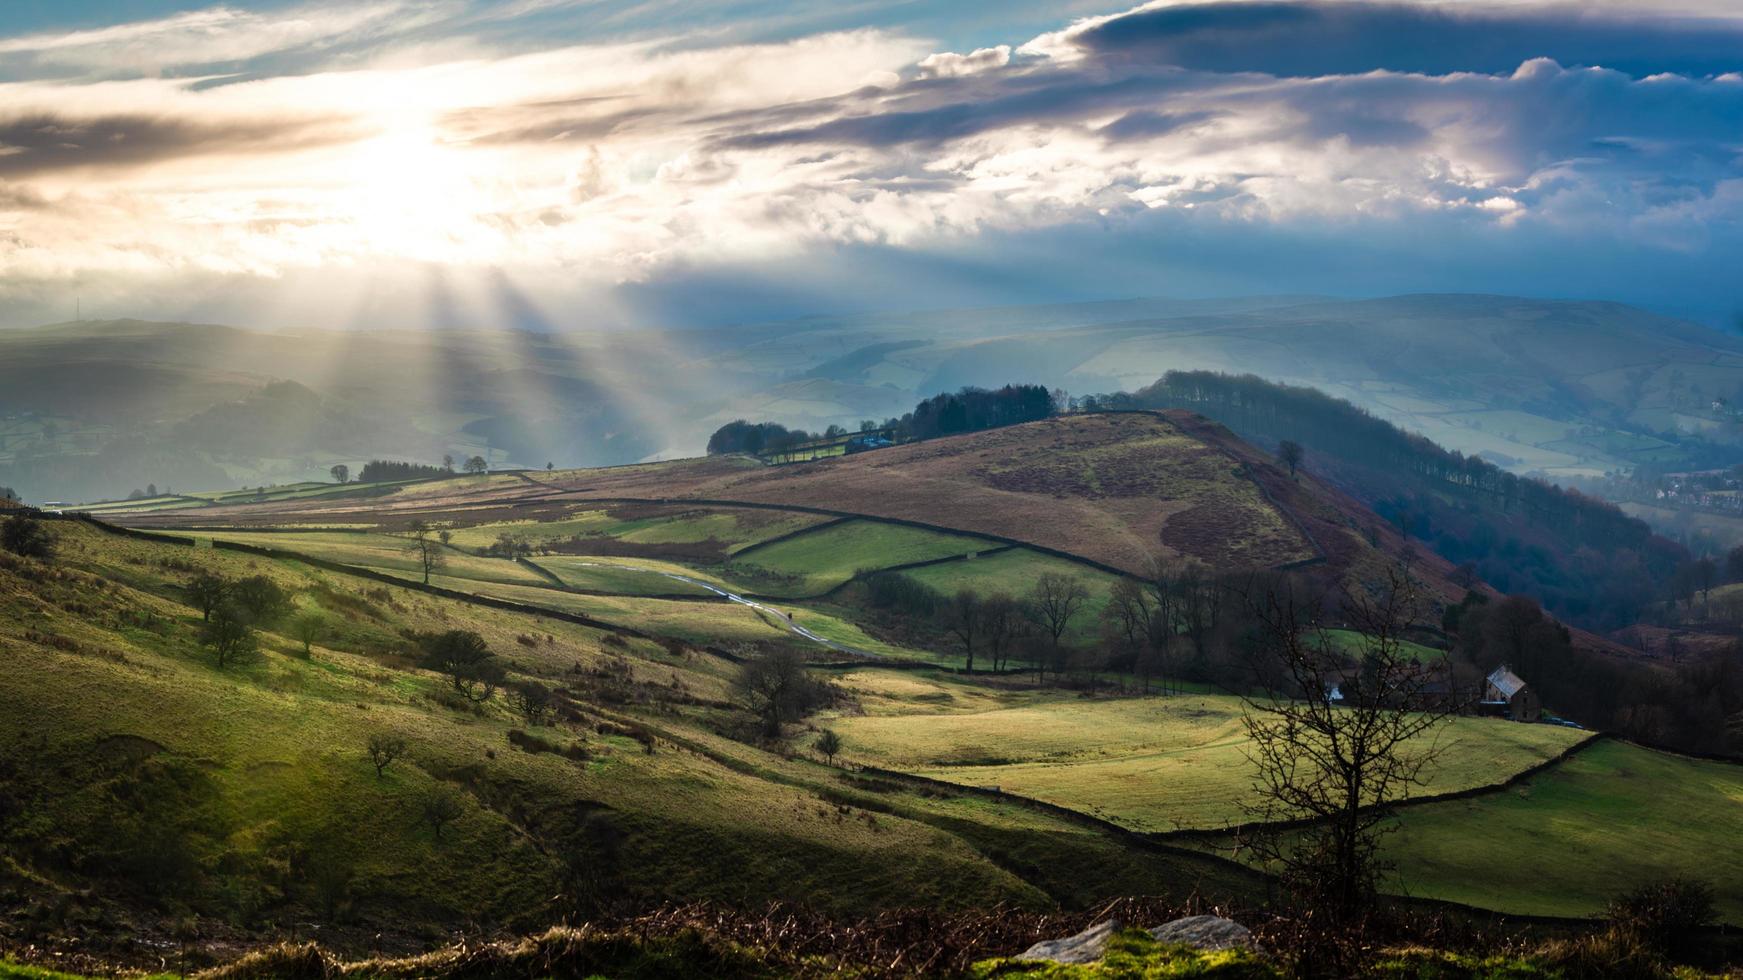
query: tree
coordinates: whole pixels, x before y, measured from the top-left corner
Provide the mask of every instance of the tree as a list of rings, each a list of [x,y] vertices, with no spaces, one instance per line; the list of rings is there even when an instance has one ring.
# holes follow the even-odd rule
[[[1728,553],[1726,561],[1726,573],[1729,580],[1735,582],[1743,582],[1743,545],[1739,545]]]
[[[414,521],[410,528],[410,544],[407,550],[417,560],[423,576],[423,584],[429,585],[431,572],[446,565],[446,555],[443,544],[439,537],[429,525],[423,521]]]
[[[554,469],[554,462],[548,461],[545,468],[547,473],[551,473]]]
[[[233,582],[229,590],[229,599],[257,625],[270,625],[287,613],[291,607],[290,596],[272,580],[264,575],[255,575]]]
[[[203,621],[210,622],[213,612],[229,597],[232,584],[229,580],[208,570],[197,573],[187,586],[189,597],[195,606],[201,610]]]
[[[827,763],[833,764],[833,758],[838,754],[842,747],[842,740],[836,732],[826,729],[821,732],[816,740],[815,745],[816,750],[825,756]]]
[[[468,459],[464,465],[465,472],[474,475],[483,475],[487,473],[488,469],[488,463],[482,456],[474,455]]]
[[[1118,655],[1120,663],[1143,677],[1144,691],[1148,692],[1148,675],[1149,659],[1144,654],[1150,645],[1152,626],[1156,614],[1151,606],[1149,593],[1144,585],[1133,579],[1122,578],[1113,586],[1109,601],[1102,611],[1103,631]]]
[[[503,680],[505,673],[481,635],[473,631],[450,630],[425,638],[423,666],[448,676],[455,691],[473,701],[482,702],[489,699]]]
[[[456,792],[451,788],[444,786],[435,790],[424,800],[423,815],[426,821],[430,823],[438,840],[441,839],[444,826],[463,815],[464,808]]]
[[[53,559],[55,548],[54,537],[44,522],[25,513],[7,518],[0,526],[0,546],[17,555],[46,561]]]
[[[1292,479],[1296,477],[1297,469],[1304,459],[1305,451],[1299,443],[1291,440],[1283,440],[1279,442],[1278,453],[1278,458],[1288,466]]]
[[[779,737],[783,723],[797,720],[813,708],[827,701],[830,693],[825,686],[815,681],[808,675],[798,654],[788,648],[780,648],[746,661],[741,668],[735,685],[753,712],[761,719],[763,734],[770,738]]]
[[[335,464],[329,471],[335,482],[341,484],[349,482],[350,471],[348,466],[344,464]]]
[[[1327,604],[1290,578],[1259,578],[1243,598],[1255,629],[1254,674],[1260,693],[1243,696],[1243,722],[1250,744],[1246,753],[1256,772],[1258,801],[1247,807],[1253,819],[1264,824],[1306,819],[1307,825],[1260,833],[1250,843],[1254,853],[1274,867],[1300,898],[1346,922],[1356,918],[1369,906],[1384,866],[1377,853],[1394,805],[1420,784],[1440,751],[1429,735],[1458,709],[1455,698],[1431,699],[1430,686],[1450,680],[1450,664],[1421,665],[1403,646],[1403,635],[1425,605],[1412,578],[1395,567],[1377,587],[1352,589],[1343,594],[1339,619],[1358,635],[1359,681],[1351,683],[1351,660],[1331,637],[1321,613]],[[1336,688],[1343,696],[1335,703],[1329,694]]]
[[[443,467],[445,470],[452,471],[454,467],[454,457],[450,454],[444,454],[443,459]]]
[[[1007,665],[1010,648],[1019,637],[1024,624],[1021,609],[1015,599],[1004,593],[996,593],[984,599],[981,605],[981,631],[995,671],[1004,670]]]
[[[403,738],[383,733],[377,733],[370,736],[366,745],[367,754],[376,771],[378,780],[382,778],[386,768],[406,752],[407,744]]]
[[[320,638],[325,629],[325,619],[318,612],[310,611],[297,617],[291,624],[291,632],[294,638],[302,642],[305,660],[312,656],[312,644]]]
[[[555,697],[550,688],[538,681],[529,681],[517,686],[510,695],[510,699],[525,718],[529,726],[537,726],[544,723],[555,710]]]
[[[946,628],[962,645],[966,660],[966,672],[972,674],[974,670],[975,635],[982,624],[982,601],[974,591],[965,588],[958,591],[944,608],[944,623]]]
[[[1050,572],[1039,576],[1030,595],[1027,607],[1031,619],[1049,641],[1049,653],[1056,659],[1059,655],[1063,634],[1068,630],[1072,621],[1082,609],[1089,596],[1087,589],[1077,577]]]
[[[201,643],[213,651],[220,669],[250,657],[258,652],[258,636],[247,613],[231,602],[223,602],[213,610],[200,633]]]
[[[1693,584],[1701,591],[1703,602],[1710,600],[1710,591],[1713,585],[1717,584],[1718,574],[1718,565],[1711,557],[1703,557],[1695,561],[1693,568]]]

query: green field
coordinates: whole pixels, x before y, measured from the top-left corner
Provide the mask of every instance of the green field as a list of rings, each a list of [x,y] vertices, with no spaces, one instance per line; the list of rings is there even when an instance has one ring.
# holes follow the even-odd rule
[[[918,904],[945,907],[1083,905],[1165,883],[1179,895],[1220,880],[1236,894],[1249,880],[1193,855],[1134,852],[1113,838],[1020,807],[860,781],[808,758],[799,732],[793,757],[720,736],[715,728],[733,717],[730,662],[527,614],[490,609],[258,556],[119,538],[71,524],[60,529],[63,569],[49,575],[0,553],[0,636],[11,669],[0,673],[0,750],[15,805],[0,841],[18,888],[49,887],[31,868],[52,859],[60,907],[174,901],[177,908],[244,928],[290,916],[328,922],[334,901],[353,915],[436,938],[462,923],[538,929],[558,914],[550,896],[597,886],[640,901],[712,899],[756,903],[782,899],[845,912]],[[268,630],[258,659],[220,670],[196,641],[199,613],[183,604],[182,584],[198,570],[271,577],[328,625],[306,660],[297,642]],[[529,727],[505,698],[455,706],[443,678],[416,668],[408,635],[458,627],[479,631],[516,679],[536,677],[570,692],[581,714],[577,721]],[[363,750],[373,732],[404,737],[410,750],[378,779]],[[420,814],[436,792],[452,793],[460,814],[438,836]],[[585,759],[515,748],[513,730],[586,751]],[[593,693],[592,676],[619,676],[631,694],[602,700]],[[595,724],[640,724],[657,737],[651,747]],[[743,607],[665,602],[704,617]],[[586,862],[583,885],[564,878],[567,858]],[[1011,855],[1021,874],[985,854]]]
[[[966,587],[984,596],[1002,592],[1018,599],[1028,595],[1041,575],[1051,573],[1077,578],[1088,589],[1089,597],[1063,637],[1067,643],[1086,644],[1097,639],[1100,629],[1100,617],[1118,577],[1082,564],[1021,548],[1017,548],[963,562],[956,562],[910,570],[902,573],[949,596]]]
[[[677,564],[646,559],[613,557],[603,558],[564,556],[542,556],[530,561],[549,571],[570,588],[627,595],[689,595],[701,597],[713,594],[706,587],[671,577],[675,574],[725,587],[724,583],[705,573]]]
[[[725,570],[729,576],[764,594],[800,597],[826,592],[862,572],[935,559],[972,554],[999,547],[985,540],[872,521],[855,520],[826,527],[741,553]]]
[[[1743,922],[1743,765],[1692,759],[1607,740],[1582,751],[1567,762],[1502,793],[1411,808],[1404,813],[1399,831],[1386,842],[1386,856],[1397,864],[1393,888],[1511,912],[1576,916],[1598,915],[1606,898],[1626,889],[1674,875],[1701,878],[1717,888],[1720,910],[1730,923]]]
[[[1215,827],[1251,819],[1241,802],[1252,799],[1253,773],[1245,756],[1240,701],[1230,696],[1183,695],[1164,698],[1094,700],[1061,695],[1020,695],[1012,705],[989,700],[983,691],[954,681],[932,680],[929,691],[894,700],[883,695],[863,716],[841,718],[834,724],[844,741],[843,755],[852,760],[963,784],[992,787],[1087,812],[1143,832]],[[1438,735],[1444,754],[1423,794],[1495,784],[1588,736],[1567,728],[1470,718],[1456,720]]]

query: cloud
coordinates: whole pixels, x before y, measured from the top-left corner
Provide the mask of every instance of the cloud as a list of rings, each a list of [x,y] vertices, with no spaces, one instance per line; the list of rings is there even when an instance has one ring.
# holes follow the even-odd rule
[[[356,138],[357,132],[338,119],[247,119],[228,122],[122,114],[79,117],[40,112],[0,119],[0,177],[15,178],[39,173],[131,168],[162,161],[197,156],[271,154],[343,142]]]
[[[867,248],[936,252],[1072,229],[1276,236],[1310,225],[1368,239],[1451,225],[1488,233],[1699,252],[1743,222],[1743,74],[1723,72],[1743,26],[1710,10],[1653,22],[1621,9],[1371,3],[1159,3],[956,54],[896,31],[859,29],[744,44],[697,33],[578,44],[557,32],[543,44],[492,49],[448,31],[507,9],[455,2],[423,6],[431,21],[397,3],[298,7],[274,15],[227,7],[114,28],[0,41],[0,58],[36,58],[37,74],[0,87],[1,286],[96,271],[175,278],[192,270],[259,277],[397,261],[511,270],[650,285],[681,270]],[[286,58],[296,71],[257,63],[244,74],[153,76],[99,71],[97,52],[131,52],[145,45],[163,53],[141,63],[186,67],[246,57]],[[533,4],[524,17],[583,17],[588,4]]]
[[[1665,71],[1702,77],[1743,69],[1743,16],[1715,5],[1705,12],[1671,16],[1615,6],[1476,3],[1441,4],[1348,0],[1223,0],[1219,2],[1156,2],[1123,14],[1087,19],[1029,42],[1022,51],[1055,58],[1165,65],[1212,72],[1262,72],[1273,75],[1318,76],[1381,70],[1435,75],[1464,71],[1499,74],[1537,57],[1572,66],[1600,66],[1639,76]]]

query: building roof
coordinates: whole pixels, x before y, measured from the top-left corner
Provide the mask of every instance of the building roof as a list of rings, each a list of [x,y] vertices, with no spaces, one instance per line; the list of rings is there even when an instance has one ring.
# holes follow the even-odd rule
[[[1527,686],[1525,682],[1510,670],[1507,666],[1503,665],[1490,674],[1487,679],[1489,684],[1495,688],[1504,698],[1510,699]]]

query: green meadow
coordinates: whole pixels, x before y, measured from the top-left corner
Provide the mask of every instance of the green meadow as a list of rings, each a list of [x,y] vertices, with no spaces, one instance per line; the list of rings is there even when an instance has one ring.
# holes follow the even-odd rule
[[[999,547],[986,540],[867,520],[856,520],[824,527],[740,553],[725,569],[726,574],[765,594],[798,597],[818,594],[840,586],[860,573],[918,562],[976,554]]]

